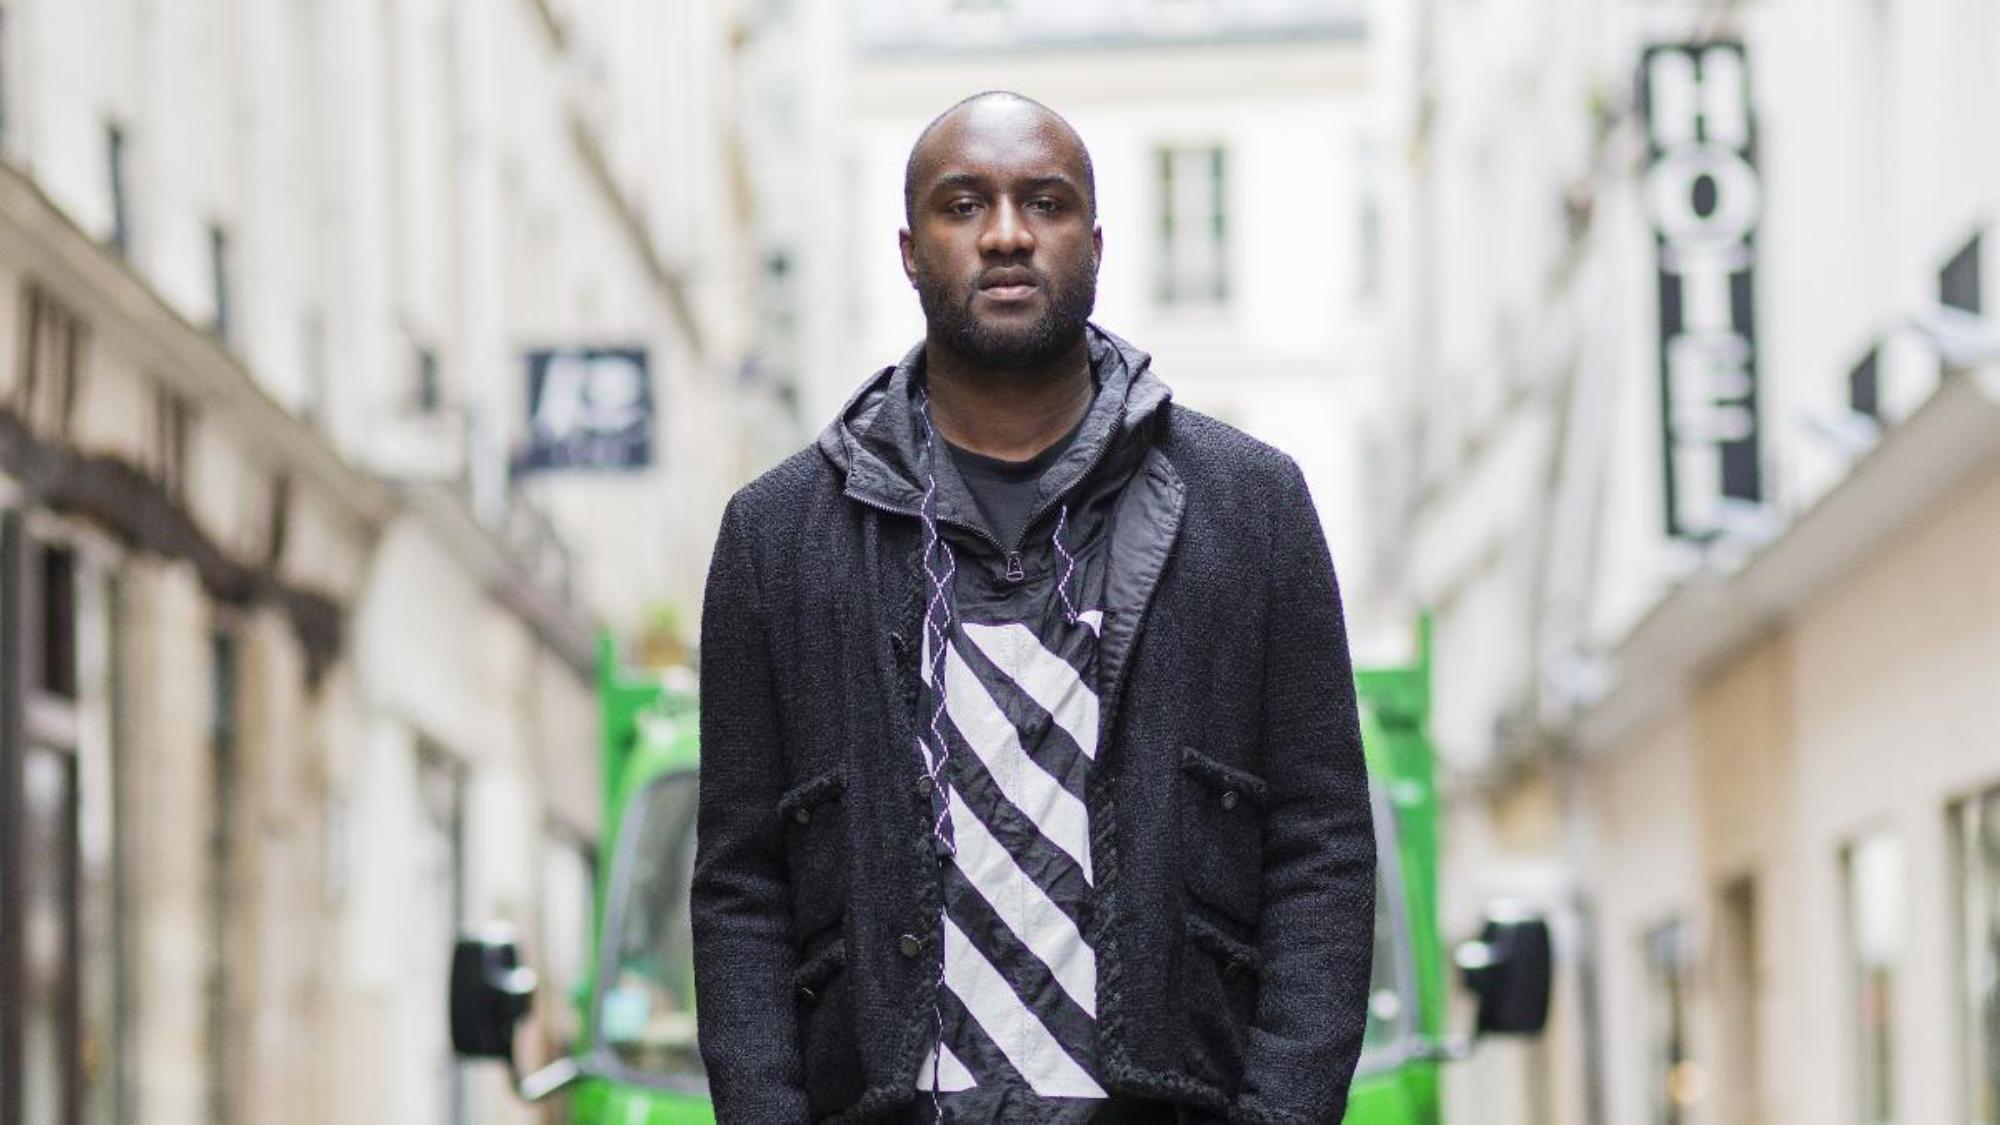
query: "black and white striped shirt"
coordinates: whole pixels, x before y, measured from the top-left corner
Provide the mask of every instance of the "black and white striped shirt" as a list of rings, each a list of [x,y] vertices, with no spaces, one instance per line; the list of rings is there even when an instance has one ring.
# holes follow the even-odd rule
[[[1100,612],[1085,609],[1073,621],[1049,579],[998,597],[973,596],[950,630],[943,666],[945,704],[937,724],[948,754],[937,801],[952,858],[944,864],[943,985],[939,992],[943,1044],[919,1069],[918,1089],[932,1091],[946,1121],[1088,1121],[1106,1096],[1096,1072],[1096,955],[1083,933],[1093,883],[1085,787],[1097,750],[1099,710],[1095,670]],[[1073,590],[1079,606],[1097,568],[1081,559]],[[927,651],[923,666],[928,686],[934,662]],[[927,691],[927,716],[936,694]]]

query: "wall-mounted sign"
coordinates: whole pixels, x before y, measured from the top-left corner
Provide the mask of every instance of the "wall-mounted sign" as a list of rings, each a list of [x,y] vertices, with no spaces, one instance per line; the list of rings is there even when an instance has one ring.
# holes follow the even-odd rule
[[[1666,531],[1671,536],[1704,542],[1761,524],[1762,507],[1754,289],[1757,233],[1762,207],[1760,179],[1754,164],[1754,130],[1746,54],[1739,42],[1654,46],[1644,53],[1640,79],[1650,141],[1644,198],[1657,249],[1660,388]]]
[[[653,461],[654,407],[647,353],[643,348],[570,348],[528,351],[528,437],[517,466],[522,473],[560,469],[617,470],[647,467]]]

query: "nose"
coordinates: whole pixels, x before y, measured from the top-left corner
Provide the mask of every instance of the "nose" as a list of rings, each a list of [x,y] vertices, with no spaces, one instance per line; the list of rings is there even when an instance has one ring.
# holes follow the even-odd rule
[[[1034,236],[1019,205],[1010,198],[1002,197],[989,212],[989,220],[981,234],[980,248],[983,253],[998,256],[1012,256],[1031,252],[1035,245]]]

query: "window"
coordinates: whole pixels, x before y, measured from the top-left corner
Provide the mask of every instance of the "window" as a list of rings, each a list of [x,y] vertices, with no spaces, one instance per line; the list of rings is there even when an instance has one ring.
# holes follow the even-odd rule
[[[210,705],[208,734],[213,814],[208,843],[209,850],[207,1004],[209,1121],[225,1125],[239,1119],[234,1092],[240,1088],[238,1062],[246,1046],[230,1018],[237,1007],[241,980],[236,962],[238,943],[232,940],[231,919],[241,907],[236,876],[241,843],[238,718],[240,676],[239,647],[235,635],[224,627],[211,632],[209,679]]]
[[[1764,1121],[1770,1116],[1763,1105],[1761,1033],[1764,1021],[1763,986],[1760,962],[1758,882],[1747,874],[1721,887],[1711,937],[1715,963],[1712,975],[1717,1017],[1716,1092],[1721,1102],[1721,1121]]]
[[[63,751],[29,745],[21,763],[19,846],[23,855],[41,856],[42,862],[23,864],[19,900],[10,906],[24,937],[20,953],[18,994],[23,1010],[14,1041],[20,1064],[19,1120],[52,1121],[74,1118],[78,1003],[77,966],[73,956],[78,928],[78,902],[76,870],[76,779],[73,759]]]
[[[1690,1056],[1688,1037],[1688,1012],[1690,977],[1688,940],[1684,923],[1674,918],[1648,931],[1643,938],[1642,960],[1645,967],[1647,1028],[1645,1041],[1648,1070],[1647,1085],[1652,1120],[1658,1125],[1682,1125],[1703,1089],[1698,1065]]]
[[[413,391],[413,404],[416,410],[425,414],[435,413],[442,407],[442,389],[439,362],[435,348],[421,345],[417,347]]]
[[[1156,295],[1161,305],[1178,306],[1222,303],[1227,297],[1226,152],[1220,147],[1164,147],[1156,153],[1160,217]]]
[[[662,775],[639,792],[626,811],[624,823],[633,826],[622,833],[610,886],[596,1013],[597,1037],[619,1069],[649,1077],[700,1076],[703,1072],[696,1044],[689,888],[692,876],[697,785],[693,772]]]
[[[1982,237],[1975,233],[1968,242],[1940,271],[1940,301],[1944,305],[1974,314],[1982,313],[1982,292],[1980,263]]]
[[[1405,940],[1398,923],[1400,886],[1385,877],[1379,866],[1377,873],[1374,948],[1371,965],[1371,979],[1363,1048],[1364,1053],[1397,1047],[1413,1032],[1416,998],[1410,991],[1404,961]],[[1384,863],[1394,863],[1393,858],[1385,856]]]
[[[1881,347],[1877,345],[1870,348],[1866,354],[1849,372],[1848,379],[1850,408],[1852,412],[1866,416],[1880,422],[1882,418],[1879,373]]]
[[[1894,1061],[1896,1048],[1894,1014],[1902,944],[1905,876],[1901,842],[1886,832],[1877,831],[1857,839],[1845,852],[1844,861],[1849,994],[1855,1064],[1857,1109],[1854,1119],[1862,1125],[1890,1125],[1895,1119]]]
[[[68,434],[76,404],[91,335],[83,318],[43,285],[30,281],[21,286],[20,332],[16,342],[16,365],[19,381],[14,397],[28,424],[41,432],[59,436]]]
[[[211,331],[221,341],[228,343],[231,337],[231,290],[229,264],[230,245],[226,230],[219,224],[210,224],[209,235],[213,312]]]
[[[1961,1119],[1973,1125],[2000,1125],[2000,788],[1955,806],[1952,815],[1955,891],[1957,910],[1957,970],[1963,1109]]]
[[[1397,840],[1398,826],[1387,795],[1379,786],[1371,786],[1371,801],[1378,843],[1373,948],[1367,1015],[1359,1073],[1369,1074],[1399,1066],[1408,1060],[1418,1034],[1419,995],[1416,984],[1409,903],[1400,862],[1401,852]]]
[[[39,689],[51,696],[73,702],[78,692],[76,641],[76,557],[72,551],[59,548],[47,548],[37,552],[40,556],[40,597],[42,604],[40,637],[41,659]]]
[[[157,386],[153,396],[153,405],[155,476],[168,496],[177,502],[183,501],[185,496],[191,432],[194,424],[192,404],[188,399],[164,386]]]
[[[112,225],[109,240],[110,247],[121,256],[129,255],[131,235],[127,195],[126,170],[126,142],[123,130],[116,122],[106,124],[107,160]]]
[[[18,516],[0,511],[0,775],[8,810],[0,819],[0,855],[32,857],[28,864],[0,864],[0,1075],[0,1121],[100,1121],[124,1120],[120,1102],[121,1042],[117,1016],[122,967],[117,959],[113,764],[109,741],[109,601],[101,574],[69,546],[43,541],[24,529]]]

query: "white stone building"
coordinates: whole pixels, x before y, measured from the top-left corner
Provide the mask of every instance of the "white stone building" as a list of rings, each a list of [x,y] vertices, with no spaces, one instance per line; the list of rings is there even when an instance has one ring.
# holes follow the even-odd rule
[[[2000,598],[1992,582],[2000,516],[2000,343],[1993,298],[2000,204],[2000,9],[1957,0],[1651,4],[1545,0],[1509,5],[1429,1],[1376,6],[1385,121],[1398,138],[1391,183],[1391,367],[1400,390],[1394,523],[1404,610],[1436,613],[1436,739],[1452,777],[1445,909],[1462,934],[1494,897],[1537,904],[1559,922],[1561,973],[1554,1028],[1543,1045],[1486,1052],[1454,1072],[1453,1119],[1534,1122],[1990,1122],[1996,1117],[1994,920]]]
[[[591,631],[602,620],[628,633],[677,609],[687,629],[726,487],[756,466],[741,440],[747,284],[734,144],[734,7],[543,0],[239,4],[213,0],[5,0],[0,6],[0,781],[0,1119],[185,1122],[526,1120],[495,1067],[460,1072],[445,1041],[445,970],[455,929],[492,918],[513,922],[545,978],[541,1017],[521,1045],[545,1053],[575,1031],[566,996],[581,966],[599,813]],[[578,348],[643,349],[655,413],[650,463],[622,473],[516,472],[532,442],[527,353]],[[572,408],[630,406],[580,395]]]
[[[1367,94],[1371,58],[1361,4],[1347,0],[1273,0],[1241,6],[1198,3],[960,3],[930,0],[864,4],[804,0],[793,18],[804,40],[824,48],[785,56],[805,63],[787,76],[798,142],[760,165],[786,202],[762,209],[769,220],[793,216],[780,235],[798,331],[802,421],[809,434],[825,423],[865,377],[901,356],[924,331],[918,303],[901,271],[896,232],[904,224],[902,178],[908,150],[927,121],[962,97],[988,89],[1011,89],[1043,101],[1075,124],[1093,155],[1105,245],[1095,320],[1147,350],[1179,401],[1219,416],[1290,452],[1304,468],[1327,529],[1356,633],[1368,635],[1374,549],[1365,537],[1375,464],[1365,423],[1379,396],[1380,155]]]

